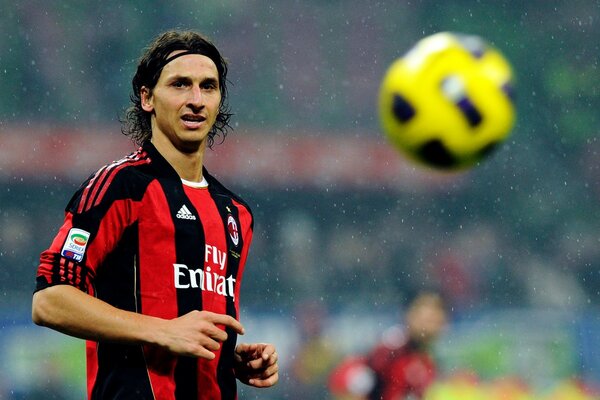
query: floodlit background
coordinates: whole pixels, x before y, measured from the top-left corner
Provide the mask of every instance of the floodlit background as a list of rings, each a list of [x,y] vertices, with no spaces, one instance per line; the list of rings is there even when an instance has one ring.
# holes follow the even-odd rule
[[[484,383],[517,376],[538,394],[576,378],[590,386],[600,385],[600,136],[599,0],[540,1],[297,1],[101,1],[103,2],[0,0],[0,346],[0,399],[82,399],[85,382],[83,342],[33,325],[30,320],[31,297],[39,254],[48,246],[62,220],[63,209],[77,186],[95,169],[134,150],[134,145],[120,134],[119,118],[127,105],[131,78],[141,49],[158,33],[170,28],[193,28],[210,36],[230,62],[230,95],[235,130],[208,155],[207,168],[248,201],[255,213],[255,239],[242,288],[242,321],[249,332],[244,340],[272,341],[280,348],[282,373],[279,385],[271,390],[254,390],[240,385],[240,399],[327,399],[326,378],[334,363],[345,355],[366,351],[386,328],[400,320],[407,297],[422,287],[436,287],[447,297],[452,311],[451,325],[436,347],[444,378],[468,370]],[[422,37],[443,30],[481,35],[503,52],[515,68],[518,118],[512,137],[491,158],[467,173],[443,174],[410,164],[388,146],[379,129],[376,106],[379,83],[388,65]],[[313,354],[302,346],[316,328],[330,351]]]

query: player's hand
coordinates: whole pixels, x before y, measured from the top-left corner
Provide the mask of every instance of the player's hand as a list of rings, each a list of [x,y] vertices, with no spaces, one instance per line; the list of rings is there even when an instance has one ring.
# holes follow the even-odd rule
[[[226,327],[230,328],[239,334],[244,334],[244,329],[241,323],[231,316],[207,311],[193,311],[175,319],[167,321],[162,331],[162,339],[159,343],[175,354],[187,356],[204,358],[210,360],[215,358],[214,351],[217,351],[228,336],[225,330]]]
[[[243,383],[259,388],[270,387],[276,384],[279,378],[278,356],[275,348],[273,344],[260,343],[248,344],[242,343],[236,346],[234,357],[234,362],[236,377]]]

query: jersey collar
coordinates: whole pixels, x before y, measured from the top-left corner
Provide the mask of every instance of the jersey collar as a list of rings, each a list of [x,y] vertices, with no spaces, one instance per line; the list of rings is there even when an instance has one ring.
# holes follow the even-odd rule
[[[152,141],[148,140],[143,143],[142,148],[149,156],[151,160],[151,164],[153,171],[154,175],[165,178],[180,180],[180,177],[172,166],[162,155],[151,142]]]

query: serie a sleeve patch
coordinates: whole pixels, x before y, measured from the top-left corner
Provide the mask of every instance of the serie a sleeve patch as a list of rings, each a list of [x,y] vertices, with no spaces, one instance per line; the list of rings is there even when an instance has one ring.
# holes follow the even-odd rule
[[[71,228],[68,234],[64,245],[61,251],[61,255],[66,258],[71,259],[77,262],[82,261],[87,245],[89,239],[90,233],[84,230],[76,228]]]

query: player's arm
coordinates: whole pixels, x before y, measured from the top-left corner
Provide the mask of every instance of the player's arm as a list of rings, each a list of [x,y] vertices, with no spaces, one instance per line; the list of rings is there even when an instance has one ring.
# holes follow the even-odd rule
[[[242,325],[231,316],[202,311],[194,311],[175,319],[167,320],[118,309],[105,302],[85,293],[70,285],[54,285],[36,292],[33,297],[32,308],[32,319],[36,324],[48,327],[72,336],[88,340],[117,342],[133,344],[149,344],[161,346],[176,354],[211,359],[215,357],[213,352],[219,348],[221,343],[227,339],[227,335],[222,326],[230,327],[240,334],[244,333]]]

